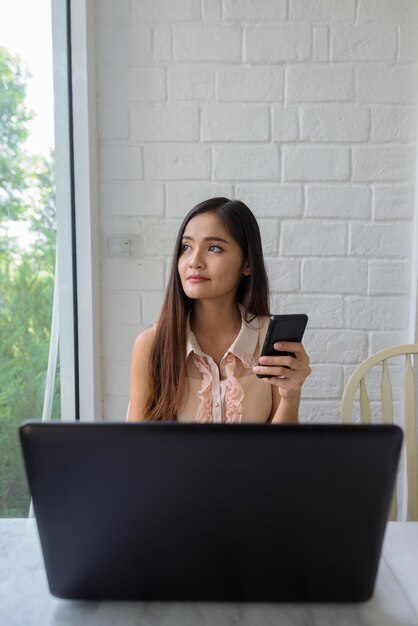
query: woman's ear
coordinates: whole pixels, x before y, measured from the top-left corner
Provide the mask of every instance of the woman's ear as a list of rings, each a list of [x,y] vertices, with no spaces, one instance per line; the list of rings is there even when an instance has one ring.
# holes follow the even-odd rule
[[[243,275],[247,276],[251,274],[251,269],[248,263],[248,261],[245,261],[243,271]]]

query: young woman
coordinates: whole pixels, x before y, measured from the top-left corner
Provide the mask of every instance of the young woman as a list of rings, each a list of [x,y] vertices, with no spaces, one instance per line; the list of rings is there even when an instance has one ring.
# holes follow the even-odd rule
[[[168,420],[206,422],[297,422],[301,388],[310,371],[308,357],[301,343],[284,343],[274,345],[277,349],[294,352],[295,356],[259,357],[269,322],[268,285],[258,224],[250,209],[242,202],[220,197],[206,200],[192,209],[184,219],[177,238],[169,282],[158,323],[140,334],[135,342],[132,357],[130,403],[127,421]],[[255,374],[267,375],[271,377],[259,378]]]

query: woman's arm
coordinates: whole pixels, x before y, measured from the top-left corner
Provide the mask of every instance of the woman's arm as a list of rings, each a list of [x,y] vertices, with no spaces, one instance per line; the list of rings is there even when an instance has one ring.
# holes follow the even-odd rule
[[[273,406],[271,424],[297,424],[299,420],[299,415],[300,393],[296,395],[291,399],[282,398],[276,385],[274,385],[272,389],[273,399]],[[275,403],[275,397],[277,398]]]
[[[270,416],[269,423],[277,424],[280,423],[298,423],[299,417],[300,393],[290,399],[286,399],[280,396],[279,390],[277,386],[272,384],[272,394],[273,400],[272,411]]]
[[[302,386],[311,372],[309,364],[309,358],[304,349],[302,344],[291,342],[281,342],[274,345],[275,350],[293,352],[296,356],[266,356],[260,357],[260,365],[253,368],[254,373],[264,375],[270,375],[269,379],[263,377],[263,381],[272,385],[273,406],[271,417],[271,423],[297,423]]]
[[[130,403],[127,418],[127,422],[144,421],[145,417],[145,408],[148,398],[148,366],[154,334],[154,328],[151,327],[142,332],[136,339],[133,347],[131,365],[130,394]]]

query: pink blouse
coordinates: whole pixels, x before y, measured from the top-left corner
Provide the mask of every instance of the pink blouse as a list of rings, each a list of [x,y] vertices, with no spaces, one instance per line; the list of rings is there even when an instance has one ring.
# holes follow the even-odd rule
[[[253,365],[257,365],[267,329],[269,317],[257,317],[251,322],[242,322],[239,334],[222,358],[219,368],[212,358],[202,351],[188,323],[187,332],[186,360],[187,378],[187,392],[185,400],[177,416],[177,420],[182,422],[219,423],[264,423],[269,419],[272,409],[272,387],[256,377],[252,370]]]

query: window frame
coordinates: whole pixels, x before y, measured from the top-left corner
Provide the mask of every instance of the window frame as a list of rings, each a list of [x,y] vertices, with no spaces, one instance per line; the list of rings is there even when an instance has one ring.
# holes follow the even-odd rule
[[[61,418],[65,421],[102,419],[100,307],[99,225],[98,212],[96,91],[95,86],[95,3],[87,0],[68,0],[64,3],[52,0],[53,59],[54,67],[54,100],[56,167],[57,244],[59,292],[61,393]]]

